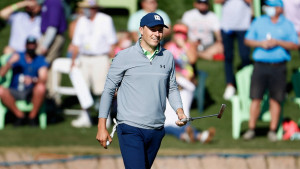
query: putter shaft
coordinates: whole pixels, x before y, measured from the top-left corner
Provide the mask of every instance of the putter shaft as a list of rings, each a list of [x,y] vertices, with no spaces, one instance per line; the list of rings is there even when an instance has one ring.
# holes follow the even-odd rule
[[[190,118],[186,118],[179,121],[183,122],[186,122],[193,121],[193,120],[205,118],[214,116],[218,116],[218,114],[212,114],[214,115],[210,115],[198,117]]]
[[[200,119],[209,117],[218,116],[216,117],[221,118],[226,106],[227,105],[223,104],[222,103],[221,108],[218,114],[215,114],[204,116],[199,117],[189,118],[182,119],[179,121],[183,122],[187,122],[192,121],[198,119]]]

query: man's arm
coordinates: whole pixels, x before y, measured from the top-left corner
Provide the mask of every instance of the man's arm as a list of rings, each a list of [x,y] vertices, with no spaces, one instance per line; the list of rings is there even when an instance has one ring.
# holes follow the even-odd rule
[[[126,70],[124,61],[121,56],[116,56],[113,61],[108,72],[105,84],[104,90],[102,94],[100,103],[98,121],[98,129],[96,138],[104,148],[108,148],[106,146],[106,142],[107,140],[111,142],[112,140],[108,133],[106,126],[106,120],[109,114],[110,109],[113,98],[115,94],[117,88],[121,82],[123,78],[124,74]],[[120,55],[121,52],[120,52],[116,55]],[[126,56],[123,57],[124,58],[126,58]]]
[[[39,44],[37,49],[37,53],[39,54],[43,54],[43,55],[47,52],[49,47],[52,43],[55,38],[55,37],[57,33],[57,28],[52,26],[49,26],[46,31],[45,34],[43,41],[40,43]]]
[[[75,45],[71,44],[70,43],[69,49],[68,53],[69,51],[72,55],[71,70],[75,64],[75,61],[79,52],[79,47]]]
[[[21,8],[27,7],[28,6],[32,6],[36,5],[36,1],[22,1],[18,2],[14,4],[10,5],[6,7],[0,11],[0,17],[5,20],[9,20],[8,19],[12,13],[16,11]]]
[[[14,53],[4,66],[3,65],[0,69],[0,76],[3,77],[5,76],[9,69],[11,69],[12,65],[18,61],[19,59],[19,54],[15,53]]]
[[[222,43],[222,39],[221,32],[220,30],[216,31],[214,33],[216,39],[216,43]]]
[[[34,83],[41,83],[46,84],[48,76],[48,69],[45,65],[44,67],[41,67],[38,71],[38,79],[35,79],[38,81],[33,80]]]
[[[261,47],[265,49],[269,49],[274,47],[276,46],[280,46],[286,49],[287,50],[296,50],[298,49],[298,45],[292,42],[285,41],[273,39],[268,40],[260,41],[245,39],[245,45],[249,46],[250,47]]]

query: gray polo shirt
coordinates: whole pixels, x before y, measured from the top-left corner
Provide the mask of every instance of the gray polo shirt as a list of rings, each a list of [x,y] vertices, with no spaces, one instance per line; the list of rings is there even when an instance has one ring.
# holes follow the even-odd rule
[[[166,106],[166,98],[168,98],[171,106],[175,111],[179,108],[182,108],[182,104],[175,77],[175,69],[173,55],[164,48],[160,47],[158,52],[151,62],[145,55],[138,41],[135,45],[119,52],[114,59],[108,73],[103,94],[102,94],[99,111],[99,118],[107,118],[110,111],[111,103],[116,89],[118,88],[118,92],[117,101],[118,105],[117,112],[117,120],[119,124],[124,123],[136,127],[148,129],[153,129],[160,128],[164,125],[165,117],[164,113]]]

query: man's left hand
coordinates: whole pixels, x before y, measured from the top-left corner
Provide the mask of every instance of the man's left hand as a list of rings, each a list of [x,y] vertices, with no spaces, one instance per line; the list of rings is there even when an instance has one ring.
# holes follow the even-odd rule
[[[183,118],[187,118],[187,117],[184,113],[183,109],[181,108],[179,108],[176,112],[179,120],[178,120],[176,121],[176,125],[180,126],[184,126],[187,122],[181,122],[180,120],[185,119]]]

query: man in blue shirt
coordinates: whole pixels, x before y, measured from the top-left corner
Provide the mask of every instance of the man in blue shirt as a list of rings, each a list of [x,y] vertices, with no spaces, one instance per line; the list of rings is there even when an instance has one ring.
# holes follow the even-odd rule
[[[25,100],[33,102],[33,108],[29,114],[28,118],[30,125],[35,126],[36,124],[36,117],[39,110],[43,102],[44,97],[46,92],[46,88],[45,84],[47,79],[48,64],[43,56],[37,56],[35,52],[37,45],[35,37],[28,37],[26,43],[26,53],[15,53],[10,57],[5,65],[1,67],[0,72],[0,76],[3,77],[11,68],[13,72],[11,84],[8,89],[0,85],[0,98],[4,105],[8,107],[14,114],[17,118],[15,125],[23,125],[25,118],[25,114],[16,107],[15,100]]]
[[[255,138],[255,125],[260,112],[260,104],[266,90],[269,90],[270,100],[270,108],[271,116],[270,129],[268,133],[268,139],[271,141],[277,141],[276,133],[281,109],[280,103],[284,100],[286,84],[286,62],[290,60],[291,58],[288,50],[298,50],[298,41],[297,34],[294,28],[294,25],[282,15],[283,11],[283,4],[282,0],[265,0],[266,6],[263,8],[266,14],[254,20],[245,36],[245,44],[250,47],[254,47],[253,58],[255,62],[251,82],[250,96],[252,100],[250,108],[250,119],[248,125],[249,129],[243,136],[244,140],[249,140]]]

